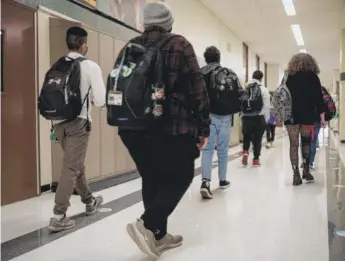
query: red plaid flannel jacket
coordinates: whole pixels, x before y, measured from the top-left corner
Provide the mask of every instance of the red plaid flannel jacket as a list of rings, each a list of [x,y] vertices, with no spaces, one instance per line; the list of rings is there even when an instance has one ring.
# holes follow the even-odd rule
[[[166,104],[168,108],[164,108],[166,120],[165,133],[174,135],[183,134],[188,134],[196,137],[208,137],[210,132],[210,114],[209,101],[204,80],[201,74],[200,69],[193,47],[184,37],[176,35],[169,40],[161,49],[162,56],[165,61],[166,90],[167,98]],[[146,29],[142,35],[131,40],[130,42],[143,45],[159,40],[165,32],[164,29],[157,27],[151,27]],[[119,58],[123,53],[124,49],[119,52]]]

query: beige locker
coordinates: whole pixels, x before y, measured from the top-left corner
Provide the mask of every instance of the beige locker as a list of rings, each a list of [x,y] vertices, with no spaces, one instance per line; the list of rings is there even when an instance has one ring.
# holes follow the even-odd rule
[[[107,123],[107,110],[101,110],[100,129],[101,162],[101,176],[112,175],[116,173],[116,162],[117,160],[115,156],[116,131],[114,127],[109,126]],[[114,51],[113,44],[114,46],[114,41],[113,37],[107,35],[99,32],[99,65],[101,66],[104,80],[106,84],[108,75],[112,69],[114,64],[114,57],[113,53]]]
[[[92,109],[92,130],[90,135],[88,147],[85,161],[86,171],[86,176],[88,180],[97,178],[101,176],[101,171],[100,164],[101,166],[100,155],[100,127],[101,109],[94,107]],[[99,64],[99,33],[94,30],[89,28],[85,28],[88,32],[88,44],[89,50],[88,48],[87,58]]]

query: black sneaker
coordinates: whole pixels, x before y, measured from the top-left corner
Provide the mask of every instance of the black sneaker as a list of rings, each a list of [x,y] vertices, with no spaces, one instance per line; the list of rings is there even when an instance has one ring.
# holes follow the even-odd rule
[[[206,180],[203,180],[202,183],[200,191],[201,195],[203,199],[212,199],[213,197],[212,190],[211,192],[210,185],[210,181]]]
[[[314,183],[315,181],[315,179],[312,174],[308,171],[309,172],[303,172],[303,178],[306,182],[307,183]]]
[[[229,185],[232,184],[228,181],[220,181],[219,184],[219,188],[221,189],[225,189],[231,186]]]
[[[303,184],[303,182],[300,175],[299,169],[295,169],[297,170],[294,170],[293,181],[293,186],[299,186]]]

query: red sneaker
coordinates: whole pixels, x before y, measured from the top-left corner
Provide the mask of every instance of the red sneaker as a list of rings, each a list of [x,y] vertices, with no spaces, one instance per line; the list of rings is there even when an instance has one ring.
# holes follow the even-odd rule
[[[242,160],[242,164],[245,168],[248,164],[248,158],[249,154],[248,151],[244,151],[243,154]]]
[[[259,167],[260,165],[260,161],[258,160],[253,160],[253,167]]]

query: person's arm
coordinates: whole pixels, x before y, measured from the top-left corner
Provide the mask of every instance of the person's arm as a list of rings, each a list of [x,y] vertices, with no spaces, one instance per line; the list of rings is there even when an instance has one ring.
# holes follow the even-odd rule
[[[267,123],[270,116],[270,97],[269,92],[266,87],[261,87],[262,92],[263,106],[263,112],[266,122]]]
[[[191,101],[191,105],[193,109],[199,128],[199,137],[204,138],[209,137],[210,131],[210,123],[211,125],[210,116],[210,108],[209,99],[204,79],[200,71],[200,68],[193,48],[191,44],[187,40],[183,50],[183,60],[182,69],[184,76],[188,77],[189,85],[189,93]]]
[[[89,66],[90,71],[89,74],[89,83],[91,88],[90,92],[92,99],[91,99],[93,104],[97,107],[103,107],[105,104],[106,93],[106,89],[104,83],[101,69],[97,63],[90,61]]]

